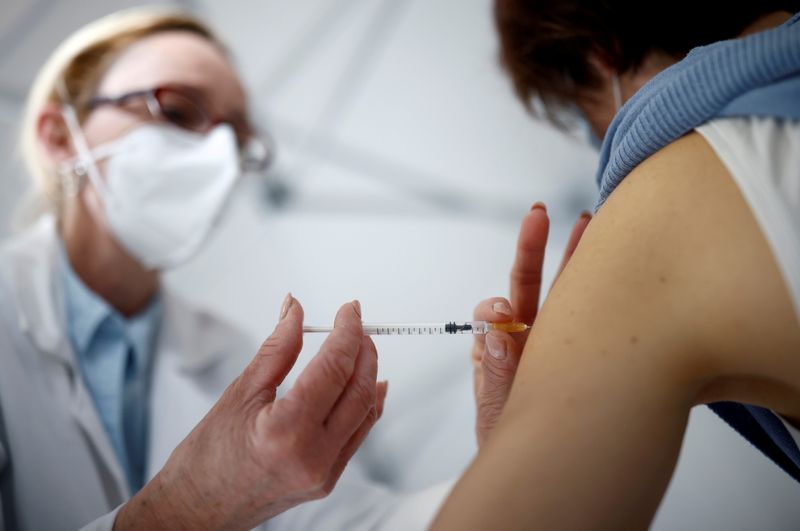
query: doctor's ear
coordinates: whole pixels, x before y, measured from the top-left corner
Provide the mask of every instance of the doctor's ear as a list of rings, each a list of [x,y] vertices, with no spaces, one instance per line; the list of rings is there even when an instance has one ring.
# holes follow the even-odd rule
[[[54,167],[58,167],[65,161],[74,156],[74,149],[65,120],[58,105],[52,102],[45,105],[39,115],[37,122],[37,138],[42,150],[43,154],[49,157],[50,161]]]

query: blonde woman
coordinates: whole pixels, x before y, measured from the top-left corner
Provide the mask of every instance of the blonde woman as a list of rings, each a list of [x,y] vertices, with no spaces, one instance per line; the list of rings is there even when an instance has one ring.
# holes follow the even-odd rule
[[[0,254],[0,454],[3,520],[7,529],[66,529],[249,528],[292,506],[327,494],[381,412],[386,386],[376,383],[377,360],[374,345],[362,335],[359,303],[346,303],[338,312],[335,331],[284,398],[276,399],[276,389],[295,361],[301,346],[302,306],[289,295],[284,301],[278,326],[241,373],[255,349],[231,326],[178,300],[160,286],[159,272],[189,258],[199,248],[217,219],[243,167],[264,165],[266,153],[248,119],[245,93],[222,44],[206,26],[184,14],[142,8],[109,16],[78,31],[53,54],[38,76],[29,96],[22,132],[25,158],[46,213],[30,228],[4,245]]]

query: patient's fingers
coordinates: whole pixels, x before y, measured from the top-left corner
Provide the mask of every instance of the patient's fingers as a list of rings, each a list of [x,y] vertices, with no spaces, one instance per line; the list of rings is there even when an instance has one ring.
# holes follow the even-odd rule
[[[507,400],[518,366],[520,355],[520,349],[510,334],[498,331],[491,331],[486,338],[486,350],[482,360],[481,368],[482,372],[482,387],[478,395],[477,405],[478,413],[476,428],[479,447],[486,440],[496,424]]]
[[[475,320],[479,321],[500,322],[509,322],[513,320],[513,312],[510,303],[506,298],[500,297],[493,297],[484,300],[479,303],[474,310],[473,315]],[[474,335],[476,345],[483,346],[484,340],[484,336],[480,334]],[[473,350],[473,361],[480,361],[480,357],[476,358],[474,348]]]
[[[493,322],[510,322],[513,318],[513,313],[510,302],[505,297],[494,297],[481,301],[476,307],[473,314],[475,319]]]
[[[549,229],[549,219],[543,203],[536,203],[522,221],[518,240],[516,256],[511,273],[510,298],[515,320],[528,324],[532,324],[537,312],[542,279],[542,270]]]
[[[512,320],[512,310],[509,301],[502,297],[494,297],[481,301],[476,307],[473,314],[475,320],[479,320],[493,322],[508,322]],[[482,369],[481,365],[485,347],[485,342],[484,335],[476,334],[474,337],[471,359],[473,365],[474,373],[473,383],[475,392],[477,397],[482,385]]]

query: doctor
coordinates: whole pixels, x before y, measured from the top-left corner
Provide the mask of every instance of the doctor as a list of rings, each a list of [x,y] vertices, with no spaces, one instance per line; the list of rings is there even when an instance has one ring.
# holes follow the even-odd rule
[[[248,529],[302,502],[327,496],[382,411],[388,384],[376,381],[377,357],[373,343],[362,334],[359,303],[342,305],[333,332],[290,390],[276,400],[276,389],[293,365],[302,345],[302,307],[290,294],[284,301],[276,331],[259,347],[230,325],[181,301],[160,284],[159,272],[191,258],[215,224],[242,169],[262,169],[269,154],[248,121],[245,94],[222,44],[206,26],[183,13],[137,8],[108,16],[78,31],[56,50],[37,76],[29,96],[22,131],[22,148],[43,213],[35,224],[0,248],[0,529]],[[338,496],[293,510],[291,518],[270,522],[269,529],[321,527],[325,529],[424,528],[448,490],[399,495],[355,475]],[[505,344],[491,339],[475,347],[478,442],[482,442],[494,426],[513,379],[517,357],[504,355]],[[520,282],[538,282],[547,224],[545,209],[535,207],[526,220],[535,227],[533,240],[520,242],[531,251]],[[478,312],[485,318],[511,320],[508,301],[499,299],[486,302]]]
[[[33,227],[3,246],[0,256],[0,481],[5,529],[70,529],[249,528],[301,502],[327,495],[380,414],[387,384],[376,382],[377,358],[373,343],[362,335],[359,303],[344,304],[336,316],[336,328],[292,389],[276,401],[276,389],[292,366],[301,348],[303,311],[298,301],[287,295],[274,333],[257,349],[221,320],[186,305],[160,286],[159,271],[190,258],[212,228],[243,166],[263,165],[265,154],[247,120],[244,93],[221,45],[206,28],[181,14],[142,10],[112,15],[77,32],[55,52],[38,76],[30,95],[23,131],[26,159],[47,212]]]

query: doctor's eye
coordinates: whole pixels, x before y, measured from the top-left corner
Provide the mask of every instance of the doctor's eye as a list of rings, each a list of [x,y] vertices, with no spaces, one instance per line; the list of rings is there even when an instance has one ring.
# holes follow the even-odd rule
[[[167,121],[181,128],[197,132],[205,132],[213,125],[208,115],[200,105],[192,99],[176,91],[167,89],[157,91],[156,96],[159,106],[161,117]]]

